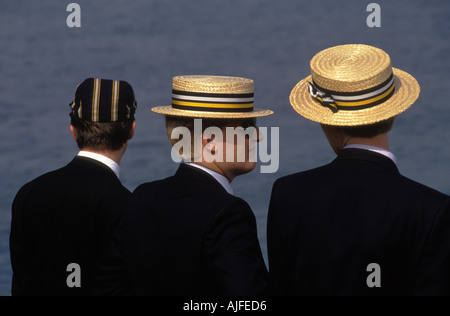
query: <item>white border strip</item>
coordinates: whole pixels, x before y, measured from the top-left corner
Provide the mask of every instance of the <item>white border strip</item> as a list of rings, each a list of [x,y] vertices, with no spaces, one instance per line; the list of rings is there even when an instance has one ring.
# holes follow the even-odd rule
[[[253,102],[255,98],[223,98],[205,97],[191,96],[187,96],[175,94],[171,96],[175,99],[191,101],[195,101],[214,102],[235,103],[242,103]]]
[[[392,85],[394,81],[394,76],[391,81],[385,86],[373,92],[362,95],[356,96],[346,96],[332,95],[333,99],[337,101],[358,101],[366,99],[368,99],[375,96],[380,95],[389,89]]]

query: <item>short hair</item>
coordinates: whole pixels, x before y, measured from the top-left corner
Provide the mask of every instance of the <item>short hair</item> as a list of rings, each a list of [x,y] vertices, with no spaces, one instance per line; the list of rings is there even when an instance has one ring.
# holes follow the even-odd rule
[[[363,126],[341,127],[345,134],[351,137],[366,138],[370,138],[386,133],[390,132],[392,128],[395,121],[395,117],[373,124]]]
[[[80,150],[86,149],[97,150],[101,151],[106,150],[111,150],[113,151],[121,149],[129,139],[133,124],[134,119],[122,122],[96,122],[96,123],[85,121],[79,118],[72,113],[70,114],[71,120],[71,125],[76,129],[76,142]]]

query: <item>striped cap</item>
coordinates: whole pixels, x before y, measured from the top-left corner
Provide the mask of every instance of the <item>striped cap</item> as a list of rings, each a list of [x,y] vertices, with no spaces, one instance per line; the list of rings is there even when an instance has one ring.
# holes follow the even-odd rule
[[[137,107],[133,89],[130,84],[124,81],[118,81],[102,79],[88,78],[77,87],[74,101],[70,105],[72,112],[80,119],[91,122],[111,122],[126,121],[134,119],[134,115]]]

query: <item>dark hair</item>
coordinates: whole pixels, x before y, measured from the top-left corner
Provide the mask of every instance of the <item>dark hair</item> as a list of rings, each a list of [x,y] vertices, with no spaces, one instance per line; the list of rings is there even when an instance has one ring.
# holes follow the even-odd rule
[[[348,127],[341,127],[345,134],[352,137],[370,138],[389,132],[392,128],[396,117],[394,117],[387,120],[377,123],[369,125],[362,126]]]
[[[72,113],[70,114],[71,120],[71,125],[76,129],[76,140],[77,144],[80,149],[105,150],[119,150],[128,141],[134,120],[131,120],[123,122],[114,122],[100,123],[102,122],[94,123],[85,121],[77,117]]]

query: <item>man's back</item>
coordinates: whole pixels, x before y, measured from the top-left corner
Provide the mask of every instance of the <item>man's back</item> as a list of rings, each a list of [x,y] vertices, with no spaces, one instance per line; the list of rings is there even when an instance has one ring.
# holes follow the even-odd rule
[[[77,157],[66,167],[39,177],[22,188],[17,195],[13,205],[11,239],[11,259],[14,272],[12,291],[13,295],[90,295],[93,269],[100,253],[105,247],[122,214],[131,193],[123,187],[113,171],[101,163],[88,158]],[[67,279],[71,272],[66,269],[70,263],[79,264],[81,271],[81,288],[68,288]]]
[[[248,204],[241,199],[228,194],[216,180],[204,171],[182,164],[175,176],[163,180],[145,184],[137,188],[133,194],[128,209],[118,230],[116,241],[123,258],[131,284],[131,293],[124,294],[145,295],[258,295],[266,289],[266,270],[257,238],[255,218]],[[98,294],[113,294],[107,289],[105,293],[101,288]],[[115,261],[107,258],[106,266]],[[115,270],[108,267],[102,272]],[[114,285],[120,287],[120,281]]]
[[[384,156],[364,150],[345,149],[333,163],[323,167],[279,179],[274,185],[268,219],[268,243],[272,290],[277,294],[314,295],[378,295],[449,294],[450,260],[450,233],[447,228],[450,223],[450,201],[448,197],[400,175],[394,163]],[[369,288],[372,270],[369,264],[377,264],[380,268],[381,287]]]

